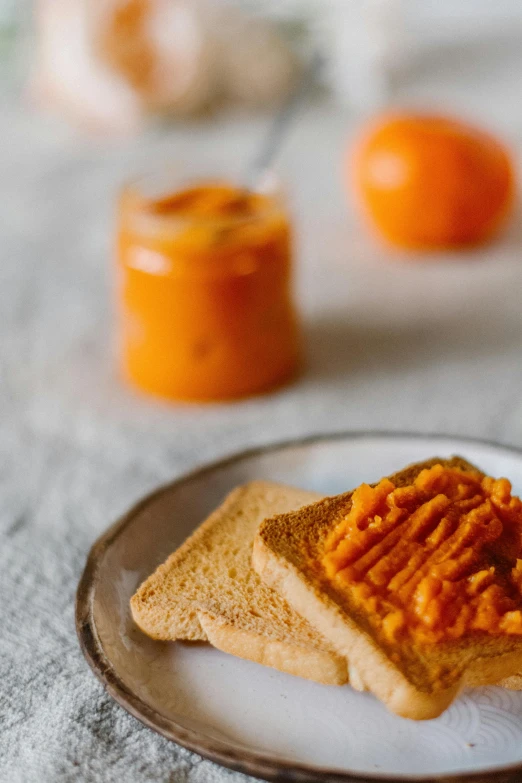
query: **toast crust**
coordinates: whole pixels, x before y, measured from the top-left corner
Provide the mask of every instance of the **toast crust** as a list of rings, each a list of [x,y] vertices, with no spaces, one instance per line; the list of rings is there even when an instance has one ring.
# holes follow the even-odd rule
[[[341,685],[347,683],[347,665],[345,659],[317,647],[304,646],[300,647],[296,644],[270,639],[254,632],[239,628],[228,622],[225,618],[200,610],[198,617],[210,643],[219,650],[272,668],[326,685],[337,684]]]
[[[331,529],[331,519],[347,513],[351,506],[352,491],[332,498],[328,498],[295,513],[281,515],[262,524],[254,542],[253,565],[265,583],[275,588],[350,661],[350,666],[355,668],[363,685],[377,696],[394,712],[405,717],[420,719],[437,717],[452,701],[465,685],[491,684],[522,670],[522,643],[514,637],[493,637],[479,633],[454,642],[446,642],[427,648],[412,644],[388,645],[376,641],[368,620],[350,604],[349,598],[322,574],[312,568],[311,564],[323,550],[325,540]],[[397,486],[410,485],[420,471],[437,463],[467,471],[482,472],[459,456],[447,460],[436,458],[412,465],[388,478]]]

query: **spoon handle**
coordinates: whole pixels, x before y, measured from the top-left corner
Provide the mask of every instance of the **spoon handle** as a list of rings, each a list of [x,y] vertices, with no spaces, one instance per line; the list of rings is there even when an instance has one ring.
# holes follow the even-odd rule
[[[286,133],[299,108],[302,99],[306,94],[318,71],[323,58],[315,52],[301,74],[294,87],[276,113],[260,148],[250,164],[245,179],[245,185],[248,190],[254,190],[258,184],[263,172],[269,168],[279,150]]]

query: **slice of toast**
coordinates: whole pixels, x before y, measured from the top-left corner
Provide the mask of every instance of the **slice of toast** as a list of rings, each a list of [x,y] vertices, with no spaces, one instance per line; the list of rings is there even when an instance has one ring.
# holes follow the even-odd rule
[[[427,719],[437,717],[453,700],[464,685],[494,684],[509,676],[506,687],[516,687],[518,678],[510,677],[522,670],[522,639],[511,636],[493,636],[477,633],[471,638],[439,643],[427,649],[411,644],[383,644],[382,640],[377,641],[367,616],[352,604],[347,593],[336,587],[317,564],[323,552],[326,539],[332,528],[332,522],[349,512],[353,491],[331,498],[327,498],[308,507],[267,520],[261,525],[254,542],[253,565],[266,584],[276,589],[291,605],[329,640],[338,652],[348,659],[351,684],[372,691],[393,712],[412,719]],[[436,458],[412,465],[389,478],[397,487],[410,485],[422,469],[438,464],[482,473],[463,458],[454,457],[448,460]]]
[[[263,481],[255,481],[234,490],[223,503],[141,586],[131,600],[131,611],[136,624],[151,638],[166,640],[208,640],[218,649],[280,670],[326,684],[342,684],[347,682],[347,663],[308,622],[302,618],[275,592],[263,584],[251,566],[253,540],[259,524],[266,517],[293,510],[316,501],[322,497],[314,493]]]

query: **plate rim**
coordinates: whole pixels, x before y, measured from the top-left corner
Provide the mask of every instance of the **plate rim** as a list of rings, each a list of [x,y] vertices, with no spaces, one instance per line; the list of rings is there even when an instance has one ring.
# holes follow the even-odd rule
[[[199,466],[169,482],[163,483],[135,503],[97,538],[91,547],[76,590],[75,609],[75,627],[81,650],[92,671],[112,698],[129,713],[143,724],[162,736],[207,759],[227,768],[268,781],[295,781],[299,783],[365,783],[369,781],[386,781],[390,783],[412,783],[417,780],[426,783],[463,783],[469,781],[484,783],[499,783],[517,780],[522,772],[522,761],[499,768],[434,775],[387,774],[383,771],[363,774],[279,759],[247,749],[234,749],[224,741],[202,736],[200,732],[185,727],[159,713],[145,702],[122,681],[105,653],[97,632],[93,614],[94,589],[100,560],[108,549],[142,510],[162,495],[190,481],[256,456],[292,448],[330,441],[371,438],[400,438],[444,440],[457,440],[480,446],[494,447],[522,457],[522,448],[492,440],[463,435],[395,430],[347,430],[311,434],[251,447]]]

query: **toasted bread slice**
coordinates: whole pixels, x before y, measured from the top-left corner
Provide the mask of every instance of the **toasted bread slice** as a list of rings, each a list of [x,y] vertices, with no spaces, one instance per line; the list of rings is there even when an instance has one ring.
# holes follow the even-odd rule
[[[264,481],[256,481],[235,489],[217,510],[141,586],[131,600],[132,615],[138,626],[152,638],[164,640],[207,640],[223,651],[296,675],[327,684],[344,684],[347,680],[347,663],[316,630],[296,613],[278,594],[263,584],[251,566],[253,540],[259,524],[265,517],[289,511],[319,500],[321,495]]]
[[[464,685],[493,684],[522,670],[522,639],[514,637],[477,634],[452,642],[439,643],[427,650],[418,646],[377,642],[367,617],[352,605],[346,593],[339,590],[313,562],[318,560],[324,550],[325,540],[331,529],[332,521],[347,513],[351,507],[352,491],[332,498],[327,498],[308,507],[267,520],[261,525],[254,542],[253,565],[266,584],[278,590],[289,603],[330,641],[338,652],[349,660],[350,682],[373,692],[393,712],[412,719],[427,719],[437,717],[453,700]],[[436,458],[410,466],[389,478],[397,486],[408,486],[423,469],[438,463],[468,471],[479,470],[462,458],[454,457],[448,460]],[[511,679],[506,685],[516,687],[517,679]]]

